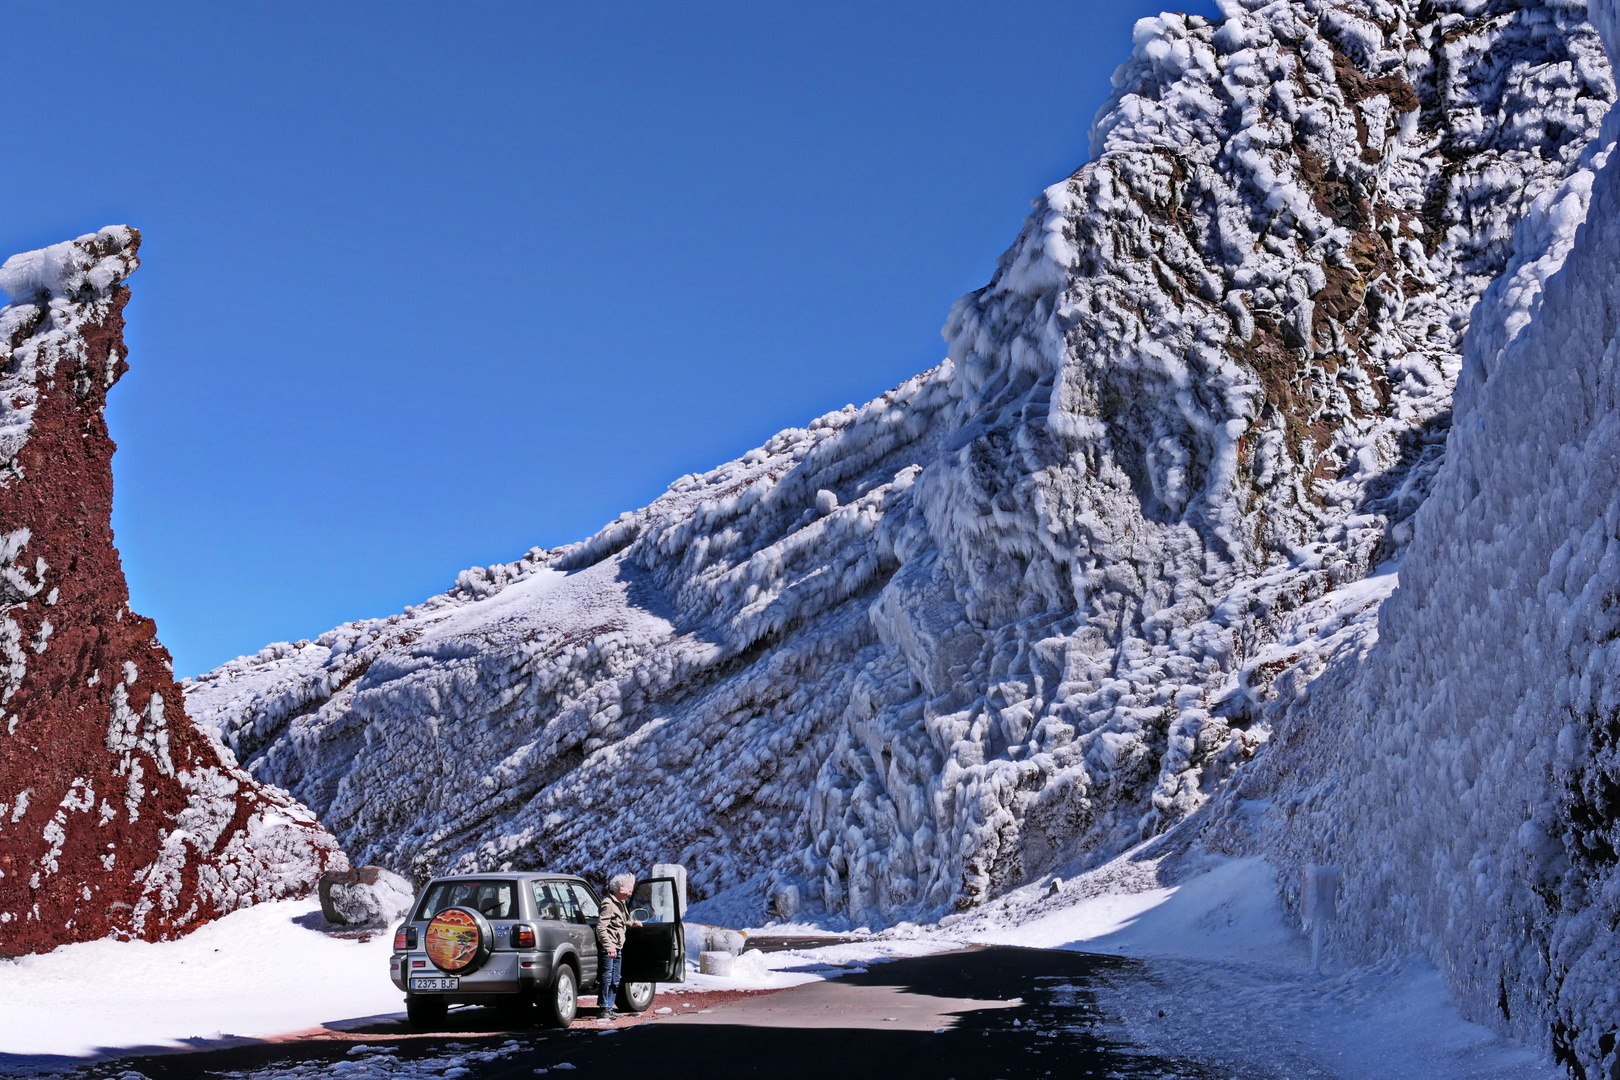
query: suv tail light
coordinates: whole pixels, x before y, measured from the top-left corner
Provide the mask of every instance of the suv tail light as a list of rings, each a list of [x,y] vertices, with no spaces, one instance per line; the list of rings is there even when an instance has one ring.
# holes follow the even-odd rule
[[[401,952],[416,948],[417,942],[417,933],[415,927],[403,927],[396,931],[394,942],[394,951]]]
[[[511,942],[513,947],[519,949],[531,949],[536,947],[536,936],[533,927],[523,924],[518,924],[513,926],[511,933]]]

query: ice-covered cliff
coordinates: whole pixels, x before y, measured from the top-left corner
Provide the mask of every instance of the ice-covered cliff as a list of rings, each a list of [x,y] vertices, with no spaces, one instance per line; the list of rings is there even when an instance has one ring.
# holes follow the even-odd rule
[[[1342,872],[1340,944],[1360,960],[1421,949],[1441,966],[1469,1013],[1550,1050],[1576,1077],[1620,1076],[1620,690],[1620,287],[1620,173],[1610,154],[1620,125],[1609,119],[1584,168],[1521,222],[1516,240],[1519,271],[1492,286],[1473,321],[1444,464],[1418,513],[1395,593],[1373,620],[1359,619],[1315,682],[1269,707],[1277,735],[1266,757],[1211,812],[1210,836],[1221,836],[1245,818],[1262,824],[1247,844],[1292,870],[1311,864],[1336,865]],[[1607,2],[1594,12],[1614,53],[1616,7]],[[1544,289],[1533,302],[1521,285],[1534,280]]]
[[[254,780],[189,719],[153,622],[133,612],[110,525],[113,445],[102,416],[108,390],[128,368],[122,334],[127,278],[137,267],[138,232],[115,227],[7,260],[0,268],[0,286],[12,300],[0,313],[0,955],[14,955],[113,934],[153,939],[173,935],[246,904],[301,893],[342,853],[306,808]]]
[[[1404,550],[1443,456],[1471,310],[1494,280],[1493,302],[1473,322],[1476,341],[1504,342],[1536,308],[1542,283],[1569,245],[1553,222],[1585,214],[1594,140],[1615,88],[1601,45],[1580,4],[1279,0],[1229,5],[1220,23],[1173,15],[1143,21],[1094,130],[1092,162],[1044,193],[990,285],[958,302],[946,325],[949,359],[870,403],[824,416],[708,473],[678,479],[663,497],[578,544],[463,573],[452,590],[413,609],[236,660],[187,684],[188,704],[260,777],[290,788],[336,832],[353,858],[410,869],[545,864],[593,872],[675,858],[691,866],[697,895],[793,895],[807,907],[860,922],[925,917],[976,903],[1066,857],[1103,858],[1188,816],[1268,742],[1270,708],[1316,674],[1384,594],[1350,586]]]

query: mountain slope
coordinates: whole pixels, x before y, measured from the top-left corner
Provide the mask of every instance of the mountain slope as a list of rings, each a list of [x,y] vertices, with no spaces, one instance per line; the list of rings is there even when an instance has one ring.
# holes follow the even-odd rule
[[[1229,8],[1222,23],[1171,15],[1144,21],[1093,132],[1093,161],[1044,193],[990,285],[958,302],[946,325],[949,359],[871,403],[825,416],[705,475],[680,478],[662,498],[579,544],[464,573],[451,591],[407,612],[241,658],[187,684],[188,704],[262,778],[292,789],[359,859],[429,870],[537,862],[596,872],[672,858],[691,866],[698,896],[738,887],[756,903],[792,887],[807,907],[861,922],[923,917],[974,904],[1077,853],[1097,861],[1187,816],[1267,743],[1267,703],[1321,669],[1325,649],[1276,647],[1314,633],[1288,620],[1401,552],[1442,459],[1469,312],[1493,279],[1507,281],[1473,333],[1486,338],[1532,312],[1563,233],[1514,246],[1515,225],[1552,205],[1584,215],[1583,160],[1615,91],[1601,45],[1580,9],[1561,5],[1287,1]]]

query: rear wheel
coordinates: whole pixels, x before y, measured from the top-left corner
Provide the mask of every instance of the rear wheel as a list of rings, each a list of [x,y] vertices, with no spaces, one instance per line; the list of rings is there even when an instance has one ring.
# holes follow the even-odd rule
[[[645,1012],[651,1005],[655,996],[656,984],[652,982],[622,982],[618,990],[616,1004],[618,1011],[626,1013],[637,1014]]]
[[[567,964],[560,964],[556,969],[548,989],[542,993],[540,1002],[542,1017],[547,1026],[566,1028],[573,1022],[577,1011],[577,980],[573,968]]]
[[[443,1024],[447,1016],[448,1004],[444,998],[413,995],[407,995],[406,1002],[407,1018],[413,1026],[430,1030]]]

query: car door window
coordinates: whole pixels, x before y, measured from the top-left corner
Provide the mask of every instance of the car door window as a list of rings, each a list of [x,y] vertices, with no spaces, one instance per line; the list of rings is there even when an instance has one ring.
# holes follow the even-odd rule
[[[548,888],[548,882],[535,881],[532,885],[538,916],[541,920],[560,921],[564,918],[564,911]]]
[[[629,906],[632,925],[627,928],[622,975],[626,981],[682,982],[684,978],[684,937],[676,882],[668,877],[639,881],[632,893]]]
[[[629,906],[632,921],[648,924],[667,924],[678,922],[677,900],[673,881],[668,879],[656,879],[638,883],[633,893]]]
[[[575,896],[578,909],[586,920],[595,919],[599,914],[599,907],[595,898],[587,887],[578,883],[574,883],[570,886]]]
[[[573,896],[566,883],[554,882],[536,882],[534,886],[537,904],[542,919],[577,923],[583,921]]]
[[[586,921],[586,916],[571,885],[564,882],[552,883],[551,888],[563,903],[565,920],[572,923],[583,925]]]

